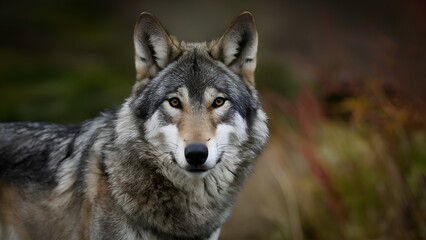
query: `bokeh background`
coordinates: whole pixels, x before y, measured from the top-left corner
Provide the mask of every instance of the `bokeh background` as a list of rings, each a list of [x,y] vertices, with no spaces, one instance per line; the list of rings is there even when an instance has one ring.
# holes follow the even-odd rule
[[[133,59],[132,30],[140,11],[148,11],[156,15],[171,34],[188,41],[204,41],[219,37],[234,17],[243,11],[251,11],[257,20],[260,42],[256,78],[262,101],[270,119],[271,139],[238,200],[231,217],[223,229],[221,239],[375,239],[426,239],[426,44],[426,2],[421,0],[337,1],[291,0],[187,1],[122,1],[52,0],[30,1],[15,0],[0,2],[0,121],[47,121],[65,123],[77,123],[96,116],[106,109],[120,105],[129,93],[135,78]]]

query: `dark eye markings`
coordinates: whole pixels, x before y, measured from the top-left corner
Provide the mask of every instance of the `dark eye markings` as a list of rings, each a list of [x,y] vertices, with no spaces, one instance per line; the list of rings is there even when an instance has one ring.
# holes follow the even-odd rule
[[[182,105],[180,99],[176,97],[172,97],[167,100],[171,107],[179,109],[182,109]],[[218,108],[224,105],[227,100],[228,99],[226,99],[222,97],[218,97],[213,101],[212,106],[214,108]]]
[[[223,106],[226,101],[226,99],[222,97],[219,97],[217,98],[213,101],[212,106],[214,108],[219,108],[219,107]]]
[[[168,100],[168,101],[171,107],[172,106],[174,108],[176,108],[181,109],[182,107],[182,105],[180,101],[177,97],[173,97],[169,99]]]

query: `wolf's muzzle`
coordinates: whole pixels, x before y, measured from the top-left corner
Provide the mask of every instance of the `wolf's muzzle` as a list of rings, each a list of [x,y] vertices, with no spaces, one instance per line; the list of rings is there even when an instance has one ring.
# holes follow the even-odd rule
[[[196,167],[201,165],[205,163],[207,159],[208,155],[208,149],[206,145],[199,143],[192,143],[188,145],[185,148],[184,152],[186,160],[191,166]]]

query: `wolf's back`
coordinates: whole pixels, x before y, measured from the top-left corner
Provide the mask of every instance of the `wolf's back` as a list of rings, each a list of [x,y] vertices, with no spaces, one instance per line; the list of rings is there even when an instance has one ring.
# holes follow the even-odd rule
[[[73,150],[73,143],[76,136],[80,130],[80,126],[70,125],[63,125],[43,123],[2,123],[0,126],[0,182],[12,184],[25,185],[29,184],[44,187],[55,185],[54,173],[61,162],[68,157],[69,157]]]

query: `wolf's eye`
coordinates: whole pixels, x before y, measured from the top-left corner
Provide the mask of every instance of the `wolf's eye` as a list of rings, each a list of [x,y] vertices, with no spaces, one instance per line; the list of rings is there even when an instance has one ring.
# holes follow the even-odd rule
[[[213,108],[217,108],[223,106],[226,100],[225,98],[219,97],[215,99],[212,105]]]
[[[175,97],[171,98],[168,101],[170,105],[171,106],[175,108],[182,108],[182,107],[181,103],[179,99]]]

